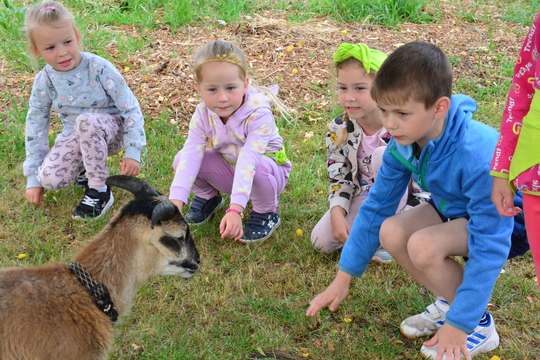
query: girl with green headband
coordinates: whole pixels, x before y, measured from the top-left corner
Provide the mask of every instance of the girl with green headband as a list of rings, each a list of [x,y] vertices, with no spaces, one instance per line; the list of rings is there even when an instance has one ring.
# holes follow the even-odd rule
[[[326,254],[332,253],[342,248],[348,237],[353,221],[357,214],[362,203],[367,196],[375,178],[377,170],[382,161],[382,155],[391,135],[383,127],[379,109],[369,94],[372,81],[387,55],[364,44],[356,44],[342,43],[334,54],[333,59],[337,75],[338,101],[344,112],[330,122],[326,138],[327,156],[327,166],[330,184],[329,208],[314,228],[311,235],[311,241],[314,247]],[[374,256],[374,260],[381,262],[389,262],[393,258],[381,247]],[[405,207],[407,194],[405,194],[398,210],[401,211]]]

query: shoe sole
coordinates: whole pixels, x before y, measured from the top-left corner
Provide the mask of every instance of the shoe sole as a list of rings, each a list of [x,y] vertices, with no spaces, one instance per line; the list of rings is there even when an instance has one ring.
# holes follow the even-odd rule
[[[207,218],[201,222],[195,223],[196,222],[192,222],[187,219],[186,218],[186,222],[190,225],[192,225],[196,226],[205,224],[209,222],[217,211],[219,211],[223,206],[225,202],[225,200],[226,199],[222,198],[221,202],[217,205],[215,209],[211,212]]]
[[[430,336],[435,334],[437,332],[433,332],[429,334],[415,335],[406,334],[401,326],[399,329],[402,335],[408,338],[409,339],[413,339]]]
[[[98,216],[94,217],[82,217],[73,215],[72,218],[74,220],[81,221],[85,220],[90,221],[98,220],[100,218],[104,215],[105,215],[109,208],[113,205],[114,201],[114,198],[112,192],[111,193],[110,198],[109,200],[102,211]]]
[[[372,261],[374,261],[380,263],[387,264],[392,262],[393,260],[394,259],[385,260],[377,256],[373,256],[371,260]]]
[[[268,234],[264,237],[260,239],[253,240],[249,240],[243,239],[237,240],[242,244],[248,244],[262,242],[268,239],[279,226],[280,226],[281,222],[281,218],[278,218],[278,221]]]

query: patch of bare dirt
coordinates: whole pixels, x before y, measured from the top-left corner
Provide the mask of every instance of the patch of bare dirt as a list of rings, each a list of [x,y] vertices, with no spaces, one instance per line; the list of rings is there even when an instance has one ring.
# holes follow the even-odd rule
[[[147,36],[155,39],[128,59],[118,51],[118,43],[111,43],[104,49],[109,55],[109,59],[117,66],[136,95],[149,122],[165,111],[171,111],[170,122],[179,124],[180,130],[184,130],[199,99],[193,87],[192,68],[193,55],[201,45],[214,39],[228,40],[237,44],[244,50],[250,65],[250,75],[260,85],[279,84],[280,96],[288,106],[296,111],[295,115],[300,118],[305,110],[299,105],[319,101],[324,106],[329,102],[321,96],[330,83],[331,59],[332,54],[341,42],[362,43],[375,46],[387,53],[391,53],[395,48],[410,41],[418,40],[430,42],[442,48],[454,64],[455,78],[471,77],[498,81],[500,77],[490,71],[501,61],[514,61],[527,30],[524,26],[503,21],[497,14],[495,9],[482,9],[490,12],[491,20],[489,24],[464,22],[452,15],[457,13],[451,4],[443,3],[444,22],[429,24],[404,23],[397,29],[389,29],[382,26],[358,24],[340,24],[324,19],[299,25],[292,25],[284,20],[261,16],[247,17],[240,23],[210,26],[189,26],[173,34],[165,24]],[[8,75],[0,86],[26,101],[33,74],[22,75],[18,74]],[[117,27],[120,37],[141,37],[140,31],[132,27]],[[9,104],[5,101],[0,106],[0,113]]]

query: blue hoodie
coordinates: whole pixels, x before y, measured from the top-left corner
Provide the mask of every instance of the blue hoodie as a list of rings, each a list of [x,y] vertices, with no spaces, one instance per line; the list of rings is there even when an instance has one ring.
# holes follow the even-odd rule
[[[443,130],[439,137],[428,142],[417,159],[414,155],[415,144],[403,147],[392,138],[383,156],[383,162],[369,196],[364,202],[354,222],[348,239],[344,246],[339,263],[339,269],[356,277],[361,276],[379,245],[379,232],[381,224],[385,219],[395,214],[400,199],[406,188],[411,176],[425,191],[430,191],[433,200],[439,211],[448,218],[471,216],[467,226],[469,234],[468,242],[469,252],[463,279],[445,319],[449,324],[468,333],[473,331],[478,324],[489,301],[493,287],[508,256],[514,219],[500,216],[490,199],[493,178],[489,175],[491,158],[498,139],[498,131],[471,118],[477,107],[475,101],[466,95],[453,95]]]

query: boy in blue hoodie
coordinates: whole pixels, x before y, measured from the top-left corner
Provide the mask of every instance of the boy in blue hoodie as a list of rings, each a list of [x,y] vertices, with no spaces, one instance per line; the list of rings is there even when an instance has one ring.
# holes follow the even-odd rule
[[[474,100],[464,95],[452,95],[452,70],[448,59],[440,49],[428,43],[415,41],[407,44],[394,51],[382,65],[372,84],[371,95],[378,105],[382,114],[383,125],[393,137],[385,151],[376,182],[355,220],[342,252],[336,277],[326,290],[312,300],[306,314],[311,317],[328,304],[331,311],[335,311],[347,295],[352,277],[360,277],[377,249],[382,245],[409,274],[438,297],[423,313],[408,318],[401,323],[400,331],[409,338],[435,334],[421,349],[424,356],[433,359],[469,359],[476,354],[492,350],[498,346],[499,338],[491,315],[485,311],[494,285],[509,253],[513,219],[500,216],[490,199],[492,180],[489,174],[491,157],[498,139],[497,130],[471,119],[477,107]],[[411,175],[417,183],[432,196],[431,201],[394,216],[400,199],[406,188]],[[462,256],[468,258],[464,267],[450,256]]]

